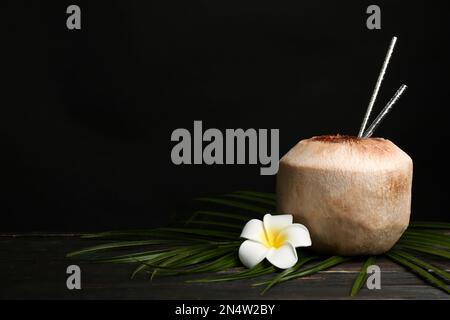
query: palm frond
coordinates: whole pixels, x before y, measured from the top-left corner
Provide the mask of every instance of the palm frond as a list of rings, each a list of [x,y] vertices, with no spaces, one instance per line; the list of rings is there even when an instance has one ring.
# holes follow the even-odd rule
[[[450,281],[450,273],[449,273],[444,270],[426,262],[406,252],[396,249],[390,250],[390,254],[394,254],[406,259],[424,269],[425,270],[433,272],[438,275],[447,280]]]
[[[258,277],[276,272],[276,268],[274,266],[268,265],[264,263],[261,263],[256,266],[250,269],[244,271],[223,276],[208,278],[194,280],[188,281],[191,282],[207,283],[212,282],[221,282],[238,280],[249,279]]]
[[[274,286],[283,281],[282,280],[282,279],[293,273],[297,271],[304,265],[312,260],[319,258],[316,256],[308,256],[310,257],[305,257],[300,259],[294,267],[285,270],[281,272],[277,275],[271,280],[268,283],[266,287],[261,293],[262,295],[264,294]]]
[[[448,235],[440,233],[435,232],[423,231],[414,231],[408,230],[403,234],[402,239],[406,239],[422,241],[434,244],[436,245],[450,248],[450,238]]]
[[[230,239],[234,240],[238,239],[240,233],[228,231],[212,230],[206,229],[184,228],[166,227],[168,228],[161,228],[160,230],[166,231],[183,234],[187,234],[199,236],[203,236],[221,239]]]
[[[276,201],[276,194],[274,193],[261,192],[253,191],[237,191],[233,193],[239,194],[251,196],[268,199],[269,200]]]
[[[214,211],[196,211],[187,222],[187,224],[191,221],[195,220],[196,219],[200,216],[204,216],[218,218],[216,217],[222,218],[241,221],[245,221],[245,222],[249,221],[252,217],[253,216],[245,215],[239,215],[230,213],[226,213]]]
[[[321,271],[326,270],[337,265],[351,259],[347,257],[336,256],[332,256],[310,267],[289,273],[279,279],[277,283],[279,283],[294,279],[299,278],[317,273]],[[270,281],[266,281],[254,284],[254,286],[266,285],[270,283]]]
[[[268,208],[272,208],[272,212],[273,211],[275,206],[276,206],[276,201],[251,195],[239,194],[234,193],[232,194],[227,194],[224,196],[241,200],[248,200],[252,202],[256,202],[266,206],[268,206]]]
[[[428,271],[396,254],[391,252],[389,252],[385,255],[395,262],[409,269],[418,275],[422,278],[438,288],[442,290],[448,294],[450,294],[450,290],[444,282],[439,279],[435,277]]]
[[[241,231],[243,227],[243,225],[227,223],[225,222],[212,221],[206,220],[195,220],[195,219],[187,222],[186,224],[196,224],[210,226],[216,226],[223,227],[227,228],[238,229]]]
[[[450,230],[450,223],[444,222],[421,221],[420,221],[414,221],[409,224],[409,228],[418,229],[446,229]]]
[[[200,198],[197,198],[196,200],[215,204],[228,206],[231,207],[246,210],[246,211],[255,213],[260,214],[265,214],[269,212],[270,212],[270,208],[267,208],[259,206],[254,205],[247,202],[238,201],[225,199],[224,198],[214,197],[204,197]]]
[[[95,252],[120,248],[141,246],[154,245],[166,244],[175,242],[172,240],[168,240],[157,239],[153,240],[131,241],[115,242],[109,243],[90,247],[86,248],[76,251],[70,253],[65,256],[71,257],[84,255]]]
[[[415,242],[407,241],[403,241],[400,243],[398,243],[398,246],[402,248],[410,249],[410,250],[419,252],[444,258],[450,259],[450,252],[445,250],[439,249],[436,248],[431,245],[426,243],[422,243],[420,244]]]
[[[328,269],[352,259],[352,257],[330,256],[326,257],[312,256],[308,250],[298,249],[298,254],[301,258],[293,268],[281,271],[265,261],[251,269],[232,269],[242,267],[237,255],[238,249],[241,243],[240,232],[247,221],[254,218],[261,218],[265,213],[275,213],[276,197],[274,193],[250,191],[237,191],[218,196],[197,198],[206,207],[196,211],[182,226],[178,224],[162,228],[131,230],[123,230],[84,234],[82,238],[101,240],[108,240],[112,242],[84,248],[67,254],[67,257],[84,259],[97,263],[128,263],[137,265],[130,277],[134,277],[141,272],[147,272],[151,278],[157,276],[171,276],[226,272],[226,273],[187,281],[198,283],[206,283],[241,280],[272,276],[268,279],[253,285],[266,285],[261,294],[265,293],[273,287],[284,282],[314,274]],[[423,259],[435,257],[450,259],[450,238],[448,234],[450,223],[422,221],[412,222],[397,244],[385,256],[396,263],[405,267],[418,275],[432,285],[448,293],[448,288],[445,282],[450,280],[449,272]],[[370,257],[364,262],[351,290],[351,296],[357,295],[367,277],[366,268],[373,263],[375,257]],[[311,265],[312,260],[322,259]]]
[[[364,263],[361,268],[360,272],[355,280],[351,290],[351,296],[353,297],[357,295],[362,287],[368,276],[367,272],[367,268],[374,263],[375,259],[374,257],[369,257]]]

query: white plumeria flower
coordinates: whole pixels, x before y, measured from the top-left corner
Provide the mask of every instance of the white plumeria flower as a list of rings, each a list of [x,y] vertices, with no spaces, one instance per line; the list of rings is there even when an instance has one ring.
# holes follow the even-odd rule
[[[257,219],[253,219],[247,222],[242,231],[241,237],[247,239],[241,245],[239,249],[239,257],[241,261],[246,267],[251,268],[255,266],[266,258],[270,263],[279,268],[286,269],[295,265],[298,259],[295,247],[304,247],[311,246],[311,239],[308,229],[302,224],[293,223],[293,216],[288,214],[282,215],[276,215],[266,214],[262,221]]]

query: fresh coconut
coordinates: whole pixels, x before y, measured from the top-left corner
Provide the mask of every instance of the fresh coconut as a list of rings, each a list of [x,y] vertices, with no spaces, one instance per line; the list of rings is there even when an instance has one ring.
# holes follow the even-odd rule
[[[277,177],[277,212],[293,214],[296,221],[307,226],[310,232],[314,249],[320,252],[341,255],[363,255],[380,254],[390,249],[397,241],[408,226],[410,216],[413,161],[408,155],[389,140],[380,138],[364,138],[336,135],[314,137],[301,141],[280,159],[279,171]]]
[[[374,132],[407,88],[403,83],[366,131],[366,126],[369,119],[397,39],[393,37],[389,47],[357,137],[336,135],[319,136],[301,141],[295,146],[280,160],[277,178],[277,201],[278,213],[292,213],[296,220],[309,228],[313,247],[320,252],[342,255],[374,255],[386,252],[396,243],[408,226],[410,216],[413,163],[409,156],[389,140],[380,138],[371,138]]]

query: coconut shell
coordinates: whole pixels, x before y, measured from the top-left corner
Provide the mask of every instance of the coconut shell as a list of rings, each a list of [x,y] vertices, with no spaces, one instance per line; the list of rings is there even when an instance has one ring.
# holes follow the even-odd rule
[[[320,136],[300,141],[280,161],[277,179],[277,208],[279,213],[291,213],[296,221],[308,227],[312,239],[313,249],[323,253],[342,255],[363,255],[380,254],[389,250],[398,240],[409,224],[413,167],[412,159],[408,155],[389,140],[380,138],[360,138],[336,135],[337,136]]]

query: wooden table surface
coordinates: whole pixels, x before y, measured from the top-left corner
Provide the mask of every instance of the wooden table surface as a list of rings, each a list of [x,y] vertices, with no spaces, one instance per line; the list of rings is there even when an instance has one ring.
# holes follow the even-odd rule
[[[150,282],[143,274],[131,280],[129,277],[135,266],[124,264],[100,264],[84,263],[64,257],[66,253],[89,246],[104,243],[104,241],[81,239],[76,234],[1,234],[0,239],[0,299],[195,299],[323,299],[355,299],[348,296],[351,286],[361,266],[361,262],[349,262],[312,276],[294,280],[278,285],[264,295],[260,295],[261,287],[251,287],[255,280],[234,281],[210,284],[185,283],[194,276],[157,278]],[[450,299],[449,295],[428,285],[413,274],[385,259],[379,258],[375,263],[381,267],[381,290],[362,289],[356,299]],[[75,263],[81,267],[82,290],[67,290],[66,285],[66,267]],[[449,262],[436,260],[433,262],[449,271],[450,266]]]

